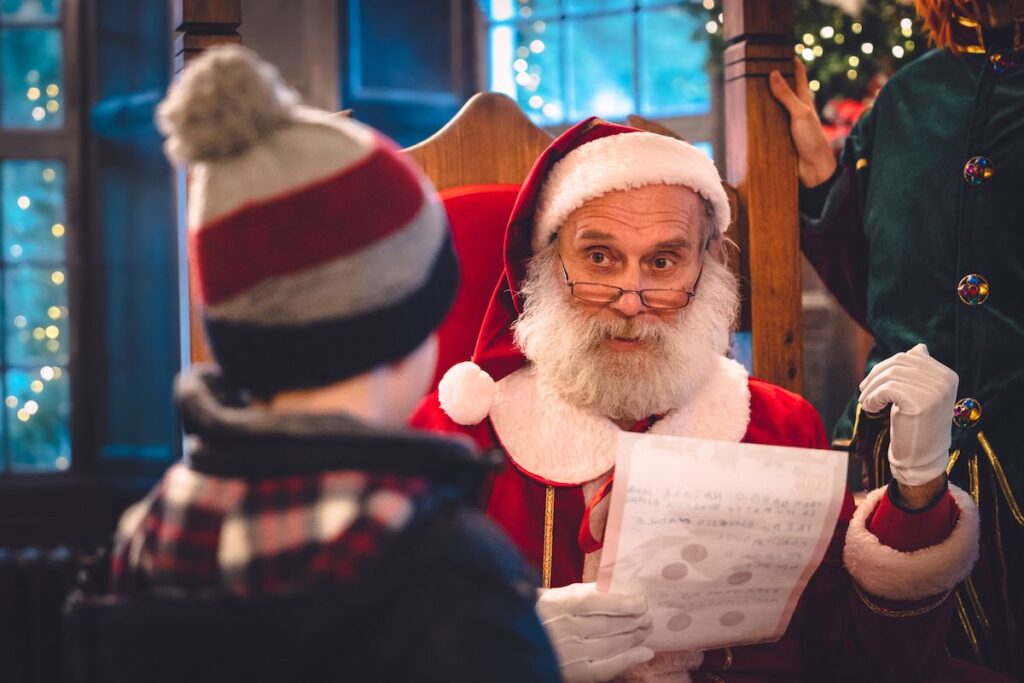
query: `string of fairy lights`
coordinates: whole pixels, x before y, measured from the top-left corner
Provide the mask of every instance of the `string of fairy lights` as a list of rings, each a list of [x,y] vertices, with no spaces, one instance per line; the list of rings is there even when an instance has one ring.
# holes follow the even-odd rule
[[[42,87],[40,83],[40,74],[38,70],[30,70],[26,75],[26,81],[28,86],[26,96],[27,100],[34,105],[31,110],[31,116],[34,121],[42,123],[50,115],[56,115],[60,110],[60,102],[58,98],[60,91],[58,84],[50,83]]]
[[[817,95],[819,106],[835,98],[863,98],[871,80],[878,74],[886,75],[892,73],[924,52],[927,44],[912,4],[890,0],[864,0],[859,13],[855,16],[846,13],[831,4],[817,0],[796,0],[795,15],[796,19],[794,53],[803,60],[808,70],[809,86]],[[703,0],[698,7],[706,14],[705,28],[712,42],[712,68],[720,68],[721,54],[725,47],[722,32],[724,17],[721,10],[721,0]]]
[[[887,76],[924,52],[927,45],[912,5],[904,0],[861,0],[859,12],[854,16],[823,0],[795,0],[796,26],[794,52],[807,66],[810,87],[816,93],[820,107],[835,98],[863,99],[877,75]],[[543,19],[558,16],[554,0],[490,0],[491,19],[497,24],[509,22],[509,59],[495,69],[495,89],[515,93],[529,113],[539,120],[560,121],[564,115],[563,107],[556,91],[545,92],[544,77],[558,78],[558,74],[545,74],[545,67],[559,69],[557,64],[551,65],[545,52],[549,38],[557,41],[558,36],[547,36],[551,29]],[[698,15],[711,46],[709,72],[719,72],[724,49],[722,0],[681,0],[673,6]],[[511,61],[512,73],[506,77],[499,72]],[[513,41],[511,32],[513,21],[519,34]]]
[[[57,354],[61,347],[61,330],[57,323],[68,316],[68,308],[58,303],[52,303],[45,308],[45,313],[32,316],[33,320],[47,320],[50,324],[36,324],[29,330],[29,317],[23,312],[15,312],[12,321],[20,342],[30,344],[32,339],[42,344],[48,353]],[[17,419],[23,422],[28,422],[38,413],[39,405],[37,401],[31,399],[21,403],[17,396],[12,394],[5,397],[4,402],[6,407],[14,411]],[[39,378],[29,382],[29,389],[33,394],[42,395],[48,382],[62,378],[63,370],[58,366],[44,366],[38,370]],[[63,286],[66,281],[66,273],[58,267],[49,273],[49,281],[56,288]],[[59,222],[54,222],[50,227],[50,239],[62,240],[66,232],[65,226]],[[46,185],[57,181],[57,171],[51,167],[46,167],[41,172],[41,179]],[[31,210],[33,203],[30,195],[22,194],[16,200],[17,207],[23,211]],[[18,259],[24,254],[24,247],[18,243],[12,243],[7,251],[11,257]]]
[[[13,311],[12,323],[21,344],[37,344],[42,348],[29,354],[37,357],[43,349],[54,356],[61,351],[61,332],[60,321],[66,319],[69,313],[68,307],[59,302],[43,302],[44,310],[33,313],[26,311]],[[15,419],[26,424],[40,416],[41,404],[51,383],[62,379],[65,371],[58,365],[44,365],[36,371],[28,371],[31,377],[28,381],[29,398],[19,398],[14,391],[4,397],[4,404]],[[59,266],[49,271],[46,276],[49,286],[44,289],[52,298],[66,282],[66,273]],[[49,226],[48,239],[59,241],[65,238],[66,228],[62,222],[56,221]],[[44,187],[58,181],[58,174],[55,168],[46,165],[39,173]],[[36,204],[29,193],[18,195],[15,201],[19,211],[30,212]],[[25,254],[25,246],[14,241],[8,248],[9,257],[17,261]],[[59,470],[67,469],[71,464],[68,455],[59,455],[52,464]],[[50,213],[50,207],[37,207],[41,214]],[[47,93],[59,94],[59,90],[55,84]],[[10,306],[15,299],[8,296],[6,304]],[[28,97],[38,94],[30,89]]]

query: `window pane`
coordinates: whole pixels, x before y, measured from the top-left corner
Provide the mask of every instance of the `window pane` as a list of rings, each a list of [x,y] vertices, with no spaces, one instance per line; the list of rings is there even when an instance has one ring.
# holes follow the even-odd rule
[[[22,266],[6,267],[4,275],[4,296],[5,316],[4,325],[6,361],[9,366],[22,366],[67,365],[69,349],[67,295],[63,265],[50,267]]]
[[[0,65],[2,69],[2,108],[0,112],[0,124],[6,127],[39,128],[57,128],[63,125],[63,84],[61,76],[61,35],[58,29],[0,29]]]
[[[695,147],[702,151],[710,158],[714,161],[714,148],[711,142],[702,141],[692,142]]]
[[[514,98],[536,123],[559,123],[563,121],[565,110],[560,76],[562,40],[560,24],[539,21],[513,26],[496,26],[491,29],[491,58],[492,62],[491,89],[504,92]]]
[[[46,160],[3,161],[0,177],[0,201],[2,205],[2,260],[7,262],[34,261],[64,262],[65,257],[65,234],[66,210],[64,198],[64,171],[62,162]]]
[[[738,331],[733,333],[732,332],[730,349],[729,353],[730,357],[741,363],[752,376],[753,374],[752,343],[752,334],[748,331]]]
[[[641,69],[641,112],[646,116],[669,115],[702,115],[711,111],[711,88],[705,67],[709,56],[709,42],[701,21],[695,14],[675,8],[642,12],[640,21]]]
[[[484,11],[492,21],[503,21],[515,19],[526,19],[549,18],[559,15],[559,0],[480,0]]]
[[[61,7],[60,0],[3,0],[0,4],[0,20],[7,22],[47,22],[59,20]]]
[[[569,20],[569,41],[571,72],[571,118],[575,121],[592,115],[620,119],[636,111],[633,93],[635,82],[633,12],[616,15]]]
[[[70,436],[68,424],[70,412],[69,374],[66,368],[49,366],[28,370],[10,370],[5,373],[6,388],[5,403],[8,441],[6,445],[13,471],[50,471],[68,469],[71,457]]]
[[[628,9],[632,9],[633,5],[633,0],[566,0],[566,11],[571,14],[595,11],[608,11]]]

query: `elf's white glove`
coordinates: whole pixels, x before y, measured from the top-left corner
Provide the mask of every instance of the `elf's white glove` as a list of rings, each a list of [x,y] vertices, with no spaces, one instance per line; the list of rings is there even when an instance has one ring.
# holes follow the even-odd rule
[[[889,462],[893,477],[902,484],[913,486],[925,484],[941,474],[946,468],[951,440],[951,423],[958,385],[958,374],[930,356],[924,344],[919,344],[907,352],[899,353],[877,364],[861,383],[860,406],[870,412],[879,412],[891,403]]]
[[[647,610],[646,597],[597,592],[595,583],[576,583],[568,586],[544,590],[539,594],[536,610],[556,653],[563,678],[567,683],[604,683],[638,664],[649,661],[654,655],[653,651],[640,645],[650,633],[654,621]]]

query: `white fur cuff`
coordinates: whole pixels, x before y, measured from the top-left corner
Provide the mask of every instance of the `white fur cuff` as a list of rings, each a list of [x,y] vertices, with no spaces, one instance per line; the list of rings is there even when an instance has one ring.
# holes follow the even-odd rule
[[[969,575],[978,557],[979,513],[971,497],[959,488],[949,484],[949,489],[960,512],[959,518],[951,534],[939,544],[910,552],[902,552],[884,545],[867,527],[867,521],[875,510],[882,496],[886,494],[886,486],[872,491],[858,507],[850,523],[844,546],[844,564],[855,581],[868,592],[879,597],[897,600],[914,600],[936,595],[949,590]]]

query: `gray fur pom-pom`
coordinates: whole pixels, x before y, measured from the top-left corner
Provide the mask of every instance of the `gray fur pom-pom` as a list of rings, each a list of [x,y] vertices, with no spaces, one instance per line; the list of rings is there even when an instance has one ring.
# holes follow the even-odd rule
[[[240,154],[290,120],[290,112],[298,103],[298,95],[284,83],[276,67],[263,61],[251,50],[233,45],[209,49],[187,67],[157,109],[157,126],[167,138],[164,148],[167,155],[173,162],[190,163],[220,159]]]

